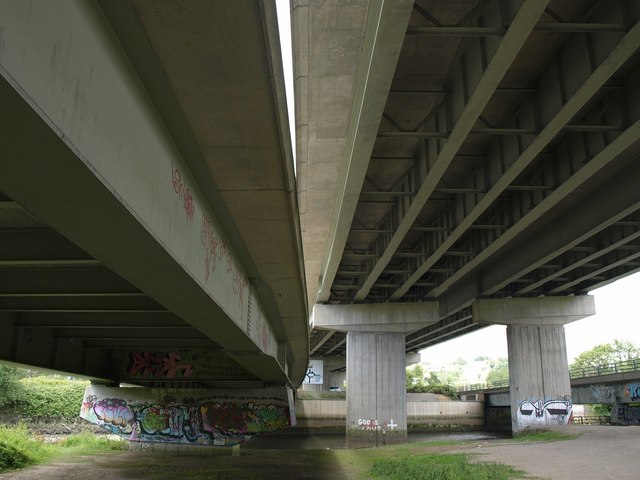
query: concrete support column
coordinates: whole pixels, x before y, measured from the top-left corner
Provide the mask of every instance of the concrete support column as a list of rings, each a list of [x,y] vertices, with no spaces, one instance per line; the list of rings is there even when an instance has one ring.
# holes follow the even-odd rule
[[[406,442],[407,438],[405,371],[405,335],[401,333],[373,332],[347,332],[347,448],[359,448]]]
[[[595,314],[593,297],[585,295],[572,297],[549,297],[476,300],[473,305],[474,320],[480,323],[507,325],[508,354],[509,362],[511,419],[512,431],[516,436],[528,430],[543,430],[565,426],[572,421],[572,406],[571,389],[566,350],[564,324]]]
[[[348,448],[374,447],[386,444],[403,443],[407,441],[406,364],[406,333],[438,321],[438,306],[436,302],[415,304],[315,305],[313,315],[315,327],[347,332],[347,408],[346,431]]]
[[[572,408],[571,389],[567,359],[564,326],[560,325],[509,325],[507,329],[510,388],[511,418],[513,435],[529,430],[536,430],[568,425],[572,418]]]

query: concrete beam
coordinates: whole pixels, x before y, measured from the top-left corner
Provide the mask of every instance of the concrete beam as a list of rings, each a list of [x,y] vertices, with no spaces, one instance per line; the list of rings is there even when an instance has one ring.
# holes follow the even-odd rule
[[[482,57],[481,61],[467,60],[469,66],[463,63],[451,84],[457,88],[453,96],[456,100],[450,101],[455,123],[446,143],[442,146],[415,196],[401,218],[393,235],[384,246],[383,252],[359,291],[355,295],[355,300],[364,300],[375,282],[384,270],[434,191],[487,104],[545,9],[549,1],[524,1],[513,18],[510,26],[497,48],[489,52],[485,43],[478,42],[477,56]],[[465,93],[468,85],[476,85],[468,99]],[[392,298],[397,299],[403,295],[398,294]],[[478,70],[477,65],[484,66]]]
[[[640,165],[635,162],[631,162],[589,193],[573,199],[573,203],[580,211],[589,213],[577,216],[574,209],[568,209],[557,215],[546,217],[526,230],[511,244],[501,251],[498,258],[491,258],[474,276],[469,276],[457,284],[440,299],[441,314],[446,315],[470,304],[475,299],[484,295],[492,295],[507,285],[542,265],[553,262],[555,258],[574,247],[611,227],[617,222],[640,209],[640,191],[636,187],[640,179]]]
[[[101,10],[92,2],[39,2],[37,9],[26,3],[0,3],[0,22],[4,44],[16,47],[2,50],[0,61],[0,96],[4,108],[0,126],[11,141],[3,142],[0,154],[2,164],[1,189],[90,254],[209,337],[218,341],[259,377],[269,382],[284,382],[288,380],[276,359],[278,342],[265,309],[243,265],[216,220],[209,203],[163,123]],[[305,365],[307,345],[303,339],[300,360]],[[248,323],[248,303],[253,304],[255,317]],[[262,356],[261,361],[245,360],[251,356]]]
[[[592,97],[640,47],[640,24],[636,24],[593,72],[584,72],[585,80],[577,91],[557,112],[553,117],[546,120],[544,129],[519,156],[516,152],[504,155],[501,148],[495,146],[491,149],[493,165],[504,164],[511,165],[461,222],[432,259],[416,272],[414,280],[420,278],[435,261],[475,222],[503,192],[536,158],[543,148],[556,137],[564,126],[590,101]],[[485,248],[481,252],[427,294],[430,298],[440,295],[519,234],[532,223],[539,219],[568,196],[600,173],[637,140],[640,133],[640,121],[636,121],[581,169],[569,177],[541,202],[516,222],[498,239]],[[541,92],[538,107],[534,110],[553,111],[546,103],[552,104],[550,88],[545,92]],[[560,83],[556,88],[562,91],[564,83]]]
[[[315,304],[313,311],[313,320],[315,328],[347,332],[351,331],[372,332],[399,332],[408,333],[438,321],[438,302],[433,302],[419,303],[371,304],[345,305],[333,305]]]
[[[337,196],[327,246],[325,250],[317,301],[325,302],[329,299],[330,291],[340,263],[369,163],[380,121],[385,105],[413,7],[413,0],[397,0],[393,2],[375,1],[370,2],[365,27],[362,53],[361,53],[346,142],[339,175]]]
[[[594,296],[588,295],[582,296],[557,297],[516,298],[504,299],[479,299],[473,302],[472,309],[474,321],[484,324],[525,325],[563,325],[595,314]]]
[[[297,178],[301,225],[305,255],[305,268],[308,297],[311,305],[316,301],[322,262],[331,223],[332,209],[338,190],[337,174],[345,145],[358,62],[362,48],[364,24],[368,5],[368,0],[310,2],[306,0],[292,0],[292,30],[294,58],[294,87],[296,96]]]
[[[541,151],[566,128],[568,123],[580,112],[603,86],[634,53],[640,43],[640,25],[636,25],[615,47],[610,45],[610,39],[594,39],[593,42],[602,42],[603,47],[593,48],[591,39],[567,42],[560,50],[556,58],[582,57],[582,52],[595,50],[599,54],[595,59],[597,67],[586,62],[575,66],[568,77],[555,79],[556,64],[552,62],[541,77],[545,88],[541,88],[536,97],[524,103],[511,121],[515,125],[535,125],[537,112],[544,112],[544,116],[540,122],[545,128],[523,149],[517,149],[503,139],[496,140],[490,148],[486,167],[479,170],[472,183],[481,186],[486,192],[481,196],[467,195],[458,197],[451,207],[443,211],[436,223],[451,232],[445,236],[428,236],[422,241],[422,245],[432,245],[430,254],[393,295],[393,299],[399,299],[448,251],[497,200],[538,156]],[[526,213],[514,219],[514,224],[492,244],[444,281],[440,283],[428,293],[427,297],[437,297],[476,266],[538,218],[546,213],[582,184],[590,179],[616,158],[616,154],[628,147],[634,136],[635,126],[630,128],[610,147],[576,174],[566,178],[559,177],[556,181],[560,185],[533,209],[525,209]],[[568,83],[581,85],[564,104],[558,105],[556,100],[561,96],[559,92],[566,92]]]

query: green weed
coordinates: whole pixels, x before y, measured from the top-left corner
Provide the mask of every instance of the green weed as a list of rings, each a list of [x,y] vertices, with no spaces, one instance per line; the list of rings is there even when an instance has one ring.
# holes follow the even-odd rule
[[[22,424],[16,427],[8,427],[0,426],[0,447],[2,450],[0,457],[0,472],[10,469],[20,468],[31,464],[44,462],[53,457],[56,450],[53,445],[46,444],[30,435],[25,425]]]
[[[71,453],[84,455],[109,451],[117,451],[126,449],[128,446],[127,442],[113,440],[87,432],[78,434],[70,435],[58,444],[64,453]]]
[[[83,455],[106,452],[116,450],[121,450],[127,447],[125,442],[114,441],[98,437],[86,432],[78,435],[71,435],[58,444],[46,443],[30,434],[24,424],[14,427],[0,426],[0,472],[20,468],[34,464],[46,462],[56,457],[72,454]]]
[[[390,480],[467,480],[471,478],[475,480],[507,480],[513,478],[525,478],[523,473],[503,464],[487,463],[469,463],[466,455],[458,454],[441,455],[436,454],[409,456],[375,461],[372,467],[367,473],[367,478],[373,480],[381,479]]]
[[[540,431],[536,432],[532,432],[526,433],[513,437],[512,442],[547,442],[558,441],[571,440],[576,438],[580,435],[574,434],[569,434],[557,431]]]

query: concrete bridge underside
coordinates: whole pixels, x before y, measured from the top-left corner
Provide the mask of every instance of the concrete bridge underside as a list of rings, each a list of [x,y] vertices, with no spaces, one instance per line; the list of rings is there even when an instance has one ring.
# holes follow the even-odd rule
[[[638,3],[631,1],[475,1],[422,0],[394,2],[294,2],[293,18],[296,76],[299,192],[309,302],[331,304],[438,301],[440,314],[432,323],[407,335],[407,353],[482,327],[472,316],[471,305],[476,298],[580,295],[638,270],[639,203],[638,128]],[[345,333],[313,330],[310,341],[313,355],[344,355]]]
[[[1,2],[0,7],[0,171],[0,358],[5,361],[68,372],[108,383],[167,384],[167,375],[131,375],[130,354],[178,353],[206,351],[216,368],[188,376],[173,372],[172,385],[207,387],[281,385],[298,385],[308,364],[308,325],[294,175],[275,8],[271,2],[154,2],[136,1]]]
[[[0,319],[7,334],[0,339],[1,360],[82,374],[99,381],[207,387],[299,385],[310,357],[347,354],[350,386],[347,426],[376,425],[371,435],[352,436],[353,445],[402,440],[406,434],[403,389],[404,355],[494,322],[508,325],[514,403],[570,397],[562,324],[594,313],[588,291],[639,270],[640,151],[640,3],[630,0],[415,0],[292,1],[298,178],[294,174],[274,2],[266,0],[161,2],[149,0],[40,2],[0,2],[0,124],[4,139],[0,147]],[[309,333],[308,313],[315,304],[314,329]],[[197,376],[188,365],[203,364]]]
[[[366,1],[293,2],[298,180],[308,299],[315,307],[309,345],[312,357],[347,355],[347,378],[351,357],[372,365],[361,372],[361,382],[375,382],[384,393],[387,373],[379,359],[367,357],[367,348],[349,352],[361,344],[390,345],[380,350],[388,366],[405,364],[398,358],[389,358],[401,334],[407,354],[494,323],[507,323],[514,403],[570,397],[562,324],[593,313],[589,291],[639,270],[640,170],[640,101],[638,52],[640,48],[640,11],[638,2],[585,0],[425,0],[388,2]],[[418,323],[389,310],[402,303],[421,310]],[[384,415],[385,406],[367,406],[352,398],[369,415]],[[357,326],[341,317],[348,310],[358,319]],[[514,432],[525,427],[513,418]],[[346,427],[358,427],[353,415]],[[376,341],[363,340],[375,332]]]

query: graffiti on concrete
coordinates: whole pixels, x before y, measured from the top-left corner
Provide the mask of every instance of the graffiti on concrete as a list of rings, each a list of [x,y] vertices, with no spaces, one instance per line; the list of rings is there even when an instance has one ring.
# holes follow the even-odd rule
[[[203,212],[201,218],[201,242],[205,249],[204,265],[205,271],[205,280],[208,281],[211,275],[216,269],[219,263],[224,264],[225,275],[230,277],[231,281],[232,291],[237,300],[239,308],[242,310],[245,303],[245,292],[247,285],[246,277],[234,259],[223,238],[217,232],[212,220]]]
[[[573,416],[571,399],[567,397],[554,399],[543,401],[542,399],[532,400],[525,400],[520,403],[517,412],[517,416],[518,422],[521,428],[526,428],[555,425],[566,425],[571,422]]]
[[[150,380],[156,383],[162,380],[170,381],[183,380],[193,381],[224,380],[250,380],[256,378],[243,367],[233,361],[220,349],[177,349],[170,351],[120,351],[116,353],[120,364],[121,380],[135,381]]]
[[[165,353],[163,352],[148,352],[150,351],[140,352],[134,351],[130,353],[130,363],[127,373],[131,376],[135,376],[174,379],[179,375],[185,378],[190,377],[193,373],[193,364],[181,362],[182,358],[180,354],[174,351]]]
[[[172,165],[172,184],[175,192],[182,201],[188,221],[192,221],[195,212],[195,208],[193,196],[190,190],[183,180],[179,169]]]
[[[591,391],[591,398],[593,402],[598,403],[614,403],[616,400],[616,389],[615,385],[600,384],[590,385]]]
[[[640,407],[635,406],[623,405],[619,404],[612,407],[611,422],[615,424],[626,425],[640,425]]]
[[[240,328],[250,330],[255,328],[256,332],[249,335],[264,352],[273,356],[277,350],[277,342],[274,342],[274,334],[268,322],[268,316],[264,314],[264,322],[250,322],[247,318],[247,310],[248,298],[254,289],[242,264],[235,255],[232,243],[225,236],[220,226],[205,206],[206,205],[190,173],[176,165],[171,163],[171,170],[167,169],[167,177],[175,193],[173,200],[174,213],[182,219],[182,212],[186,212],[186,221],[180,225],[180,238],[184,238],[187,242],[186,249],[184,242],[170,237],[168,248],[181,257],[179,260],[224,311]],[[256,310],[264,311],[259,299],[255,297]]]
[[[640,399],[640,383],[631,383],[625,386],[625,397],[627,397],[632,401],[639,401]]]
[[[157,390],[142,388],[112,388],[91,386],[87,388],[80,415],[84,419],[101,426],[113,433],[127,437],[130,441],[197,444],[222,446],[238,444],[260,434],[271,432],[291,425],[290,412],[285,389],[269,389],[269,395],[254,390],[246,392],[241,396],[225,398],[218,392],[202,390],[185,390],[190,396],[184,396],[179,400],[168,394],[159,400],[152,397]],[[128,392],[136,393],[133,397]]]
[[[388,430],[394,430],[397,425],[392,418],[390,421],[383,421],[368,419],[358,419],[358,426],[364,431],[375,431],[380,430],[384,433]]]
[[[597,384],[586,386],[573,387],[573,391],[576,402],[585,403],[601,403],[608,404],[636,402],[640,401],[640,383],[636,382],[628,383],[617,383],[613,382],[608,384]]]
[[[92,400],[83,401],[83,408],[92,408],[95,415],[99,420],[106,424],[109,424],[121,428],[125,428],[135,417],[134,413],[128,408],[127,403],[123,400],[115,398],[107,398],[97,401],[97,396],[92,396]]]

